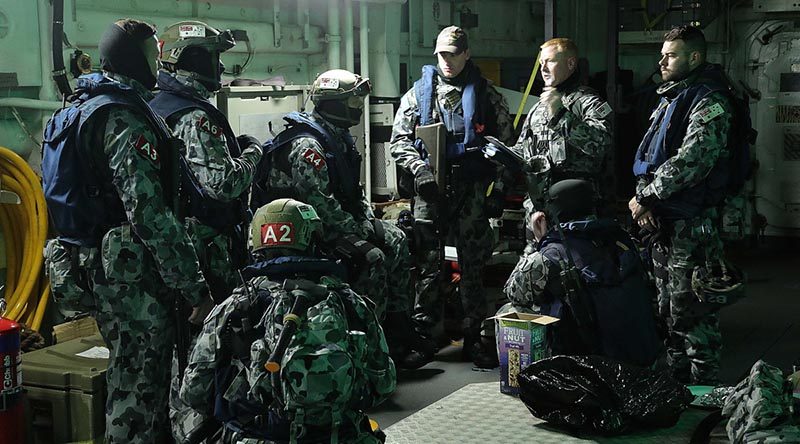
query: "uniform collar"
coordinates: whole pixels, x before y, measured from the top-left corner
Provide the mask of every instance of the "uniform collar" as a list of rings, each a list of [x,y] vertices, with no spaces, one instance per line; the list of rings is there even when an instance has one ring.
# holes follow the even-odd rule
[[[118,73],[104,72],[105,76],[113,80],[130,87],[141,97],[146,101],[151,100],[154,96],[152,92],[139,82],[136,80]]]
[[[208,99],[213,95],[201,82],[194,78],[191,72],[183,70],[178,70],[174,72],[167,73],[179,83],[182,85],[192,89],[196,94],[205,99]]]

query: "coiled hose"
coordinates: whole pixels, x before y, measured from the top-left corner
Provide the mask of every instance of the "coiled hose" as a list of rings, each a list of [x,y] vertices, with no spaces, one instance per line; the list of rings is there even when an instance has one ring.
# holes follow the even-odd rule
[[[4,297],[7,304],[7,312],[2,316],[25,324],[35,331],[40,329],[49,298],[50,290],[49,284],[43,276],[43,249],[47,235],[47,215],[43,191],[40,179],[21,157],[7,148],[0,146],[0,183],[4,191],[10,191],[20,196],[21,204],[0,203],[0,224],[5,242],[7,267]]]

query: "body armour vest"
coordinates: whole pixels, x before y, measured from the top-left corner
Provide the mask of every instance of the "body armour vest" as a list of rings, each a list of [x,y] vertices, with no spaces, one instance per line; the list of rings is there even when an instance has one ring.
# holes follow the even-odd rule
[[[488,83],[481,75],[477,67],[467,64],[467,81],[463,88],[461,98],[461,113],[457,109],[449,110],[439,106],[436,96],[436,84],[438,75],[436,65],[423,65],[421,78],[415,82],[414,88],[418,109],[419,126],[423,126],[435,123],[433,116],[435,106],[442,122],[447,129],[446,148],[446,159],[452,165],[458,165],[463,169],[462,177],[486,177],[494,174],[494,169],[484,158],[479,148],[486,144],[483,138],[486,128],[486,113],[488,106],[486,95]],[[424,160],[428,153],[417,143],[417,148]]]
[[[196,94],[191,88],[180,83],[175,78],[161,71],[157,82],[162,91],[150,101],[150,107],[171,125],[181,113],[196,109],[200,109],[210,116],[212,122],[222,129],[230,155],[235,158],[241,156],[241,150],[235,135],[226,118],[220,111],[209,102]],[[181,156],[180,163],[182,195],[182,203],[186,208],[185,215],[195,217],[203,224],[218,229],[224,229],[235,225],[241,222],[243,206],[240,198],[235,199],[228,202],[222,202],[211,197],[198,182],[185,159]]]
[[[149,149],[160,158],[162,181],[167,198],[175,188],[170,175],[171,169],[168,152],[169,146],[174,142],[163,120],[157,117],[133,88],[98,73],[80,76],[71,106],[56,111],[50,119],[44,130],[42,168],[43,189],[51,220],[61,240],[74,245],[97,248],[103,235],[111,228],[119,225],[127,219],[123,205],[103,166],[95,164],[96,154],[83,149],[88,146],[93,150],[95,134],[88,134],[84,131],[87,121],[98,112],[112,106],[124,107],[145,116],[158,140],[156,147]],[[165,204],[171,207],[172,202],[165,198]],[[95,144],[102,144],[102,136]]]
[[[677,153],[682,144],[688,128],[692,111],[700,101],[717,91],[729,96],[729,90],[718,65],[706,65],[698,75],[697,79],[671,100],[662,96],[649,128],[637,150],[633,170],[635,176],[651,178],[656,169]],[[675,194],[667,199],[657,201],[653,209],[658,216],[667,219],[684,219],[698,216],[703,209],[718,205],[725,197],[730,176],[730,163],[721,158],[701,183]],[[737,143],[729,138],[728,146]]]
[[[646,366],[651,364],[657,356],[659,344],[651,301],[653,295],[645,280],[645,272],[635,245],[628,235],[612,219],[577,221],[562,224],[564,240],[556,230],[551,230],[540,243],[539,250],[544,257],[562,269],[572,261],[580,274],[581,282],[577,284],[585,296],[582,300],[593,306],[584,308],[594,314],[595,324],[589,332],[579,332],[571,313],[571,309],[562,299],[564,292],[562,285],[573,285],[577,283],[549,282],[546,290],[552,297],[553,302],[542,307],[543,312],[563,319],[553,335],[553,352],[563,354],[600,354],[633,364]],[[592,338],[592,343],[587,343],[586,337]]]
[[[269,189],[267,185],[271,169],[276,167],[274,156],[288,156],[293,141],[299,138],[308,137],[317,140],[324,149],[325,161],[327,165],[330,185],[334,195],[345,210],[352,214],[356,214],[362,194],[360,183],[360,175],[362,158],[357,149],[353,138],[348,131],[343,132],[342,140],[338,139],[322,125],[314,120],[306,113],[292,112],[284,117],[288,127],[273,139],[265,143],[262,163],[259,167],[259,173],[251,206],[265,204],[274,199],[287,197],[302,200],[304,196],[295,196],[293,190],[285,189]]]

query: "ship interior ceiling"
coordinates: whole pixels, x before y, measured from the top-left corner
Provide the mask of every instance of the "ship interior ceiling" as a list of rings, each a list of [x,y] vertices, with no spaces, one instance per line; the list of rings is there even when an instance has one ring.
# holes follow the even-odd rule
[[[453,24],[462,27],[469,36],[471,60],[506,99],[518,137],[525,117],[546,89],[537,60],[541,43],[558,36],[572,39],[579,49],[578,78],[610,104],[614,119],[614,147],[605,167],[605,178],[613,195],[606,210],[632,231],[637,230],[628,208],[637,188],[631,165],[660,98],[656,90],[662,81],[658,66],[664,34],[677,25],[692,25],[702,30],[708,44],[708,62],[719,64],[746,104],[757,138],[749,149],[753,168],[741,194],[720,212],[720,229],[728,259],[745,273],[745,298],[720,310],[722,386],[734,386],[747,377],[760,359],[788,374],[800,372],[800,103],[800,0],[283,0],[13,0],[0,3],[0,284],[0,315],[25,324],[22,346],[55,344],[57,335],[80,337],[95,332],[79,319],[68,333],[53,300],[40,255],[49,233],[41,187],[43,132],[53,112],[65,106],[79,76],[101,70],[98,42],[109,24],[124,16],[152,22],[159,32],[182,20],[195,20],[232,31],[237,45],[221,55],[223,87],[211,100],[227,118],[234,133],[268,141],[285,128],[287,113],[314,110],[312,84],[319,74],[330,69],[344,69],[371,79],[371,89],[361,121],[350,129],[362,158],[360,175],[366,197],[387,220],[410,206],[402,174],[389,149],[393,125],[403,94],[419,79],[423,66],[437,63],[434,50],[440,30]],[[629,430],[613,437],[560,428],[532,415],[519,397],[500,393],[501,368],[485,370],[462,360],[461,339],[454,333],[428,364],[417,370],[398,370],[396,391],[388,400],[368,412],[386,434],[386,443],[689,442],[708,412],[690,406],[675,426]],[[25,422],[27,442],[101,442],[103,409],[94,369],[75,380],[92,381],[86,389],[72,387],[72,401],[63,401],[40,387],[26,389],[33,400],[13,421]],[[487,312],[493,313],[506,301],[502,288],[526,245],[523,202],[527,189],[522,175],[505,197],[503,216],[491,220],[495,248],[482,276],[488,297]],[[459,310],[448,298],[443,329],[460,330]],[[73,429],[52,411],[83,403],[72,415],[94,415],[86,420],[72,419]],[[723,420],[704,442],[728,442]],[[102,341],[75,352],[102,354]],[[7,352],[3,339],[6,318],[0,319],[0,356]],[[6,395],[2,394],[0,425],[7,418]],[[794,386],[795,406],[800,396],[799,375]]]

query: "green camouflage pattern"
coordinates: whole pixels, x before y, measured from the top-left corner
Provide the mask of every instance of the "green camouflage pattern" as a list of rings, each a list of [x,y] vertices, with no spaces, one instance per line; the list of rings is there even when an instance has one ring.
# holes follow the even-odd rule
[[[414,146],[415,136],[415,129],[419,122],[415,89],[413,86],[401,99],[401,103],[394,120],[391,138],[391,153],[398,166],[407,171],[414,174],[426,164]],[[493,86],[489,85],[486,92],[489,105],[494,108],[497,121],[498,134],[486,134],[495,137],[508,145],[513,142],[513,119],[511,119],[505,99]],[[460,109],[461,101],[462,87],[441,81],[436,81],[436,100],[438,107],[434,106],[433,113],[434,122],[440,122],[439,108],[450,110]]]
[[[679,192],[702,182],[717,163],[728,158],[727,143],[728,135],[731,129],[733,114],[732,108],[727,98],[720,93],[715,92],[700,100],[691,112],[689,124],[683,141],[676,154],[666,161],[654,171],[651,179],[640,177],[637,183],[637,195],[644,199],[653,198],[664,200]],[[671,96],[677,95],[687,85],[681,82],[659,87],[659,94]],[[703,116],[708,115],[710,109],[720,105],[725,112],[706,122]],[[651,114],[651,120],[657,114],[658,108]],[[668,102],[662,101],[659,106],[668,106]]]
[[[556,278],[551,271],[558,269],[538,251],[526,250],[520,258],[508,278],[503,289],[504,294],[514,306],[528,308],[537,311],[542,302],[542,298],[549,280]]]
[[[56,306],[62,316],[66,318],[95,309],[94,297],[88,286],[88,274],[85,270],[99,267],[99,250],[95,248],[79,247],[75,249],[68,249],[56,239],[49,239],[46,244],[44,250],[44,269],[49,281],[52,296]],[[78,254],[77,260],[73,262],[72,254]],[[77,269],[73,266],[77,265]]]
[[[200,109],[189,109],[170,119],[175,136],[183,140],[182,153],[197,182],[209,196],[219,201],[228,202],[247,192],[254,177],[256,165],[261,160],[262,148],[255,143],[243,148],[240,157],[233,158],[228,148],[222,124]],[[234,242],[229,235],[189,217],[186,221],[186,229],[194,247],[204,274],[215,294],[229,294],[239,283],[231,258],[231,249]],[[179,441],[192,429],[191,425],[201,423],[205,418],[204,414],[182,406],[177,394],[180,381],[175,361],[170,399],[170,415],[173,425],[173,433]],[[212,95],[204,85],[182,71],[169,74],[181,84],[190,88],[201,97],[207,99]]]
[[[245,388],[234,393],[247,393],[250,400],[257,400],[264,408],[264,414],[277,405],[286,406],[282,414],[289,415],[297,422],[318,427],[334,427],[333,423],[340,422],[339,429],[357,433],[353,435],[338,437],[340,442],[378,443],[372,434],[357,431],[356,425],[363,423],[366,417],[364,411],[383,402],[395,389],[396,371],[389,354],[384,335],[371,304],[351,290],[347,285],[331,278],[321,278],[330,290],[327,296],[309,309],[292,341],[282,362],[279,392],[263,367],[280,334],[282,326],[277,323],[292,306],[295,297],[281,289],[281,284],[259,276],[248,282],[248,292],[241,286],[209,315],[190,357],[180,394],[185,403],[197,409],[207,406],[214,392],[213,384],[216,369],[226,364],[222,359],[226,342],[224,330],[227,320],[250,294],[268,291],[274,298],[259,322],[266,327],[265,334],[250,344],[250,362],[241,361],[234,356],[231,364],[242,370],[232,384],[246,384]],[[227,433],[226,442],[264,442],[232,433]],[[345,321],[345,310],[356,315]]]
[[[542,102],[537,102],[527,116],[516,144],[512,148],[530,164],[537,163],[550,166],[548,173],[540,181],[540,194],[527,196],[532,200],[532,208],[543,209],[542,195],[551,184],[565,179],[583,179],[591,182],[597,193],[597,198],[606,197],[610,194],[601,178],[613,149],[613,113],[609,104],[588,87],[576,85],[566,88],[562,95],[563,112],[551,118]]]
[[[412,295],[409,271],[410,255],[406,236],[393,222],[376,220],[372,209],[362,191],[359,202],[340,202],[334,194],[331,186],[328,167],[325,161],[325,149],[321,142],[311,137],[301,137],[294,140],[289,148],[274,152],[268,182],[271,195],[275,198],[293,198],[313,206],[323,223],[323,243],[332,245],[345,235],[353,235],[370,242],[380,249],[385,257],[383,262],[364,269],[351,279],[353,287],[357,292],[375,302],[379,316],[383,317],[383,313],[406,311],[411,307]],[[346,130],[330,124],[321,116],[315,113],[309,116],[312,120],[321,125],[337,140],[342,142]],[[383,239],[377,239],[374,223],[381,223],[385,235]]]
[[[191,305],[198,305],[208,290],[194,251],[185,229],[165,203],[173,200],[164,194],[159,173],[163,165],[152,149],[158,141],[145,116],[126,107],[110,105],[105,116],[92,118],[86,124],[85,133],[97,136],[85,138],[84,148],[120,197],[128,219],[127,223],[109,230],[103,237],[100,248],[80,248],[78,264],[92,291],[77,295],[77,278],[62,245],[51,241],[46,248],[48,259],[45,267],[54,279],[54,299],[78,311],[88,311],[94,316],[110,352],[107,380],[108,385],[105,438],[108,443],[139,443],[166,442],[170,439],[167,400],[170,374],[168,363],[172,353],[174,318],[170,309],[176,296],[180,295]],[[131,86],[146,100],[152,97],[149,92],[135,81],[116,74],[109,74],[113,79]]]
[[[414,229],[418,273],[416,281],[416,298],[413,317],[419,329],[430,330],[441,320],[443,303],[439,290],[441,272],[439,236],[444,236],[447,244],[457,247],[461,272],[459,291],[465,316],[465,329],[473,331],[479,329],[488,312],[486,295],[482,283],[483,268],[491,255],[494,240],[486,212],[488,181],[463,177],[450,179],[451,195],[442,204],[427,202],[420,196],[414,196],[413,212],[416,222]],[[394,120],[391,138],[391,153],[398,166],[413,175],[426,164],[414,146],[416,127],[419,121],[415,90],[413,86],[402,98]],[[513,136],[513,126],[505,98],[490,84],[487,88],[488,102],[497,117],[497,134],[489,134],[506,143],[510,143]],[[437,106],[433,106],[433,118],[435,122],[440,121],[439,108],[461,113],[462,87],[437,80],[435,96]],[[507,179],[501,171],[494,183],[497,189],[504,189]],[[441,226],[446,229],[447,233],[439,233],[435,223],[441,217],[448,222]]]
[[[688,220],[675,221],[671,228],[661,227],[672,232],[654,247],[662,250],[667,259],[666,265],[654,261],[655,275],[668,276],[667,280],[656,276],[659,315],[664,319],[668,328],[667,349],[667,362],[674,374],[680,381],[713,386],[718,382],[718,375],[721,356],[722,342],[719,326],[719,315],[700,301],[691,286],[691,277],[695,267],[704,265],[707,258],[713,260],[723,255],[723,246],[717,227],[717,211],[713,207],[704,211],[704,216]]]
[[[724,254],[719,225],[719,212],[717,208],[708,208],[695,218],[670,222],[661,220],[663,236],[655,247],[661,249],[667,259],[666,264],[655,263],[656,275],[670,276],[666,279],[656,278],[659,314],[665,319],[668,328],[667,361],[676,377],[685,382],[713,385],[718,382],[722,343],[719,327],[719,316],[702,304],[692,290],[691,277],[695,267],[704,266],[706,262],[715,262]],[[654,171],[652,176],[640,177],[637,183],[637,197],[643,201],[654,198],[662,200],[702,182],[718,162],[726,160],[729,155],[726,146],[732,118],[731,105],[721,93],[713,93],[698,102],[691,112],[686,135],[676,153]],[[690,81],[666,82],[657,91],[670,101],[689,85]],[[714,113],[711,119],[706,118],[711,107],[721,107],[725,112],[721,114]],[[657,106],[666,106],[668,101],[663,101]]]
[[[792,385],[783,375],[783,371],[760,360],[752,368],[747,378],[739,383],[725,401],[722,412],[723,416],[730,417],[725,427],[731,443],[765,444],[770,443],[800,443],[800,430],[792,418]]]

